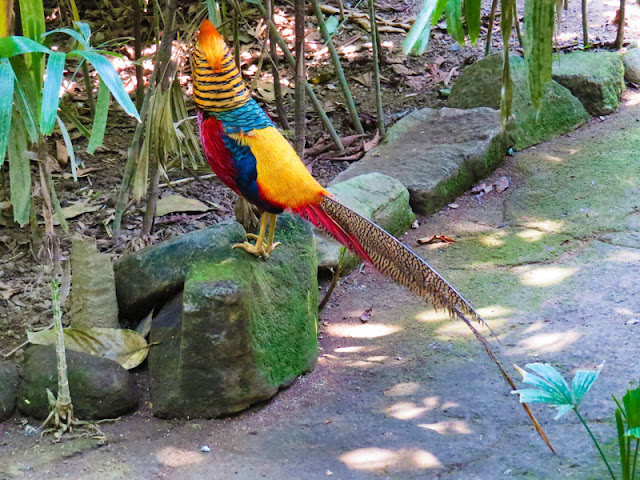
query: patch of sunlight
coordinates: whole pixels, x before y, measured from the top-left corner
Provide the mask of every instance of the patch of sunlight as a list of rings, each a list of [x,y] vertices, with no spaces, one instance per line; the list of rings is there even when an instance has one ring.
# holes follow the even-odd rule
[[[635,263],[640,261],[640,252],[627,250],[620,250],[608,256],[607,260],[616,263],[624,263],[622,264],[631,263]]]
[[[508,308],[506,308],[500,305],[492,305],[480,308],[476,310],[479,315],[485,320],[495,318],[507,316],[511,314],[513,310]]]
[[[535,242],[540,240],[545,234],[539,230],[531,229],[521,231],[516,234],[518,237],[528,242]]]
[[[372,362],[382,362],[388,359],[389,357],[385,355],[380,355],[378,356],[371,356],[366,359],[367,361]]]
[[[523,222],[523,226],[534,229],[538,229],[548,233],[558,233],[562,232],[564,225],[565,221],[551,220],[542,220],[538,221]]]
[[[486,246],[491,247],[499,247],[504,245],[505,241],[500,238],[506,236],[506,232],[497,232],[497,233],[478,238],[480,242]]]
[[[175,468],[188,465],[199,464],[205,459],[202,453],[198,451],[190,451],[170,446],[160,449],[156,454],[157,460],[166,466]]]
[[[402,329],[398,325],[389,325],[361,324],[361,325],[345,323],[334,323],[324,328],[330,335],[339,337],[358,338],[376,338],[393,334]]]
[[[630,91],[626,94],[628,95],[628,99],[626,103],[627,106],[632,106],[640,104],[640,93],[629,90]]]
[[[512,354],[518,354],[535,352],[536,353],[550,353],[564,351],[570,345],[576,342],[579,338],[580,334],[572,329],[567,331],[551,333],[543,333],[531,336],[518,342],[517,346]]]
[[[471,329],[462,321],[453,320],[438,327],[435,333],[437,337],[441,340],[449,339],[453,336],[463,336],[474,335]],[[507,319],[496,318],[491,320],[490,325],[494,331],[498,328],[503,326],[507,323]],[[490,333],[484,325],[479,325],[479,331],[485,335],[490,335]]]
[[[467,434],[471,434],[472,432],[467,423],[461,420],[449,420],[430,424],[419,424],[418,426],[422,428],[434,431],[439,434],[443,435],[447,433]]]
[[[638,314],[631,310],[627,308],[615,308],[614,310],[617,314],[621,315],[630,316],[634,316],[638,315]]]
[[[356,360],[348,362],[344,365],[351,367],[359,368],[360,367],[369,367],[375,365],[375,363],[363,360]]]
[[[524,330],[523,333],[528,334],[536,332],[544,328],[546,324],[542,321],[539,322],[536,322],[531,325]]]
[[[555,163],[561,163],[565,160],[562,158],[546,154],[547,155],[543,155],[544,159],[550,162]]]
[[[442,466],[440,462],[435,455],[425,450],[417,449],[404,449],[396,450],[374,447],[356,449],[343,454],[339,458],[349,469],[356,470],[360,470],[373,471],[391,468],[395,470],[411,470],[420,469],[437,468]]]
[[[455,402],[449,401],[442,403],[441,408],[442,410],[446,410],[459,407],[459,404]],[[430,397],[428,398],[433,398],[431,397]],[[425,401],[426,403],[426,398]]]
[[[415,394],[420,388],[420,384],[416,382],[403,382],[397,384],[390,388],[384,391],[384,396],[407,396]]]
[[[577,272],[578,268],[562,267],[546,267],[536,267],[528,269],[519,275],[521,283],[526,286],[537,287],[547,287],[559,284]]]
[[[412,402],[398,402],[386,409],[385,413],[390,416],[400,420],[411,420],[416,418],[422,415],[426,412],[429,411],[429,407],[421,407]]]
[[[449,319],[449,315],[446,311],[442,310],[437,311],[432,309],[426,310],[416,314],[415,318],[420,321],[425,322],[440,322],[445,321]]]
[[[361,346],[350,346],[348,347],[339,347],[334,349],[334,352],[339,353],[354,353],[361,352],[365,351],[369,349],[369,347]]]

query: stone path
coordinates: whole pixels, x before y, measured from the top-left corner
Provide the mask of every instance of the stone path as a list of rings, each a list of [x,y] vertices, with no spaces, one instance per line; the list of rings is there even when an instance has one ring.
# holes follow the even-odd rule
[[[151,418],[147,409],[104,428],[110,443],[98,449],[92,441],[78,440],[53,446],[42,442],[34,451],[35,437],[24,437],[22,427],[9,421],[0,426],[0,478],[165,479],[428,479],[602,479],[607,474],[582,427],[571,413],[554,422],[555,409],[532,405],[559,454],[551,454],[533,431],[518,402],[466,327],[435,312],[369,268],[351,273],[337,290],[321,321],[321,357],[317,367],[267,404],[223,420],[175,422]],[[640,339],[640,275],[640,93],[628,94],[625,108],[603,121],[597,120],[577,132],[515,155],[485,181],[489,184],[505,175],[512,185],[499,195],[495,190],[478,199],[470,193],[455,201],[459,205],[422,220],[422,225],[404,238],[477,307],[502,341],[492,343],[504,365],[518,378],[509,365],[543,361],[557,366],[567,378],[578,368],[593,368],[607,361],[598,381],[582,405],[582,412],[604,444],[616,469],[614,405],[610,394],[620,397],[639,376],[638,349]],[[455,238],[457,243],[416,246],[417,237],[444,235]],[[358,317],[371,306],[371,319],[364,324]]]

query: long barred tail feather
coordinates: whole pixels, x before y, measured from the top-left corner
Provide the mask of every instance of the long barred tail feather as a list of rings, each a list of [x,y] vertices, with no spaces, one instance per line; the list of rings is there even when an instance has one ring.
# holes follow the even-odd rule
[[[468,302],[445,280],[419,256],[382,228],[330,197],[325,196],[319,204],[301,209],[295,212],[332,234],[335,238],[383,274],[388,276],[421,298],[430,303],[437,309],[446,309],[454,318],[460,312],[486,324]]]

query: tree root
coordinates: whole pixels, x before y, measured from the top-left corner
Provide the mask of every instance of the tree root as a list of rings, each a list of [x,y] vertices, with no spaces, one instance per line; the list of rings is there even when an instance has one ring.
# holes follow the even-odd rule
[[[79,420],[75,416],[73,410],[73,405],[69,402],[61,401],[55,397],[51,391],[47,388],[47,393],[51,409],[49,414],[42,425],[41,439],[50,433],[53,437],[53,443],[59,442],[64,434],[66,438],[79,438],[86,437],[95,439],[101,442],[106,441],[106,436],[100,429],[97,423]],[[77,431],[73,432],[74,428]]]

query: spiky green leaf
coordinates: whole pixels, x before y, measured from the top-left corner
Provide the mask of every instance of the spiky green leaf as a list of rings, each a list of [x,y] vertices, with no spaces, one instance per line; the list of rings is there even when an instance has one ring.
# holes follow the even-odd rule
[[[625,409],[627,423],[630,429],[640,428],[640,388],[637,388],[633,390],[628,390],[623,397],[623,402]]]
[[[86,48],[89,47],[88,40],[79,32],[75,30],[66,27],[64,28],[60,28],[51,30],[45,33],[43,37],[49,36],[53,34],[60,33],[64,33],[68,35],[77,40],[79,44]]]
[[[56,116],[57,123],[61,131],[66,148],[69,156],[72,173],[74,181],[77,181],[77,167],[74,149],[71,139],[65,124],[59,116]]]
[[[0,58],[9,58],[18,55],[36,52],[45,53],[49,53],[52,51],[45,46],[29,38],[21,36],[12,36],[8,37],[0,38]]]
[[[448,33],[461,45],[465,45],[465,34],[462,22],[462,0],[449,0],[445,8],[446,21]]]
[[[13,107],[14,75],[10,62],[3,58],[0,62],[0,92],[3,92],[0,96],[0,166],[3,164],[10,135],[11,123]]]
[[[540,102],[544,94],[545,85],[552,80],[552,51],[554,27],[554,14],[555,0],[527,0],[525,7],[525,57],[528,70],[528,76],[533,104],[537,110],[540,106]]]
[[[66,54],[62,52],[52,52],[49,56],[46,69],[46,78],[43,89],[41,104],[41,108],[40,129],[42,134],[46,136],[52,133],[55,123],[60,98],[59,94],[62,83]]]
[[[472,45],[475,45],[480,33],[481,15],[481,0],[464,0],[465,19],[467,24],[468,32]]]
[[[37,42],[41,42],[41,36],[45,33],[46,29],[44,11],[44,2],[41,0],[19,0],[23,36],[28,38]],[[42,73],[44,65],[44,55],[40,52],[25,54],[25,61],[29,71],[36,86],[36,90],[40,93],[42,82]]]
[[[121,79],[112,65],[105,57],[92,51],[82,50],[74,50],[69,54],[76,54],[81,56],[91,63],[98,72],[102,80],[109,89],[111,93],[127,114],[134,116],[137,120],[141,120],[135,106],[125,89]]]
[[[439,0],[425,0],[421,10],[403,42],[403,53],[413,55],[422,55],[426,49],[430,38],[432,16]]]
[[[107,121],[109,104],[109,90],[101,79],[99,86],[93,125],[90,139],[87,147],[87,151],[89,154],[93,154],[96,148],[102,144]]]
[[[27,154],[27,137],[23,122],[18,113],[14,110],[12,118],[11,134],[9,138],[8,148],[9,176],[11,193],[10,198],[13,207],[14,219],[20,226],[24,226],[29,222],[29,218],[31,201],[31,177],[30,160]]]
[[[580,370],[576,372],[572,382],[572,391],[574,403],[578,405],[593,385],[604,365],[602,364],[594,371],[590,371]]]
[[[437,4],[432,16],[432,26],[436,25],[442,16],[445,10],[448,0],[437,0]]]
[[[91,35],[91,28],[89,24],[85,22],[77,21],[74,22],[78,29],[85,39],[85,45],[89,46],[89,43]]]

